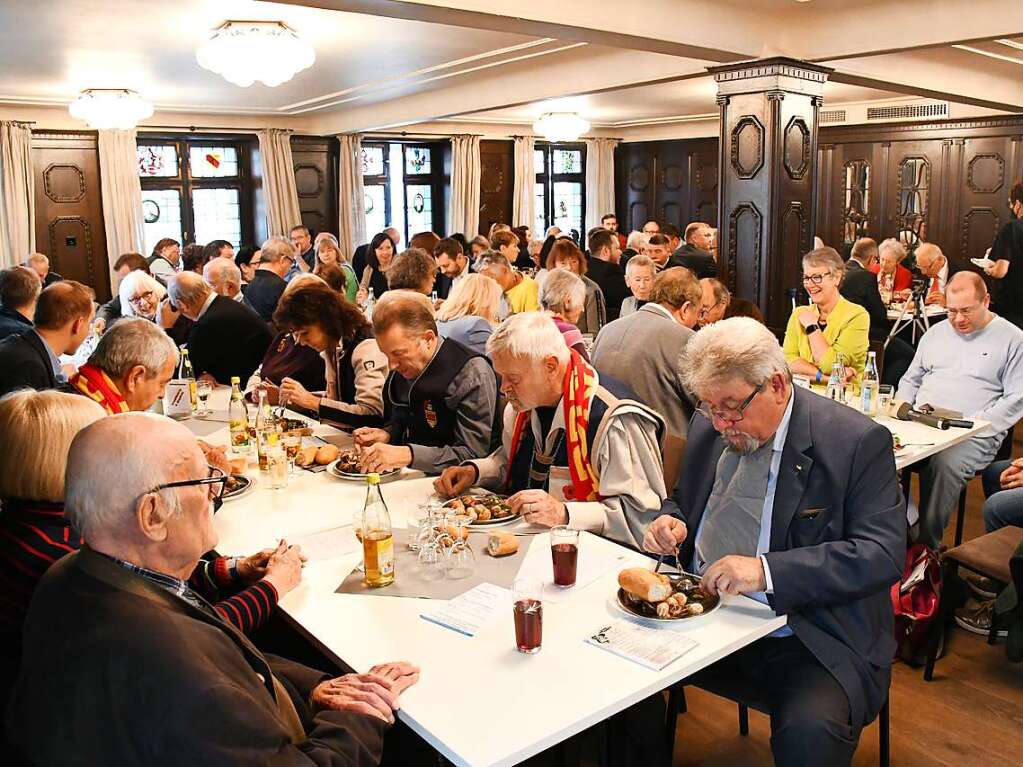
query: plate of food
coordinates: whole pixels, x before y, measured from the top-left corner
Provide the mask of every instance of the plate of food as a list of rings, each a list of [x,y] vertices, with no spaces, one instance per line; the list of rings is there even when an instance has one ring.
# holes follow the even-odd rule
[[[242,474],[230,474],[225,485],[224,492],[222,498],[224,502],[235,500],[251,492],[254,487],[254,483],[252,479]]]
[[[470,528],[487,528],[508,524],[520,518],[521,514],[514,513],[509,505],[507,496],[500,495],[487,491],[475,493],[466,493],[456,497],[444,503],[444,507],[458,514],[466,513],[471,519]]]
[[[360,472],[358,466],[358,453],[354,450],[340,450],[336,459],[327,466],[328,473],[340,479],[365,482],[369,473]],[[385,472],[378,472],[380,478],[384,479],[398,475],[402,469],[395,469]]]
[[[700,588],[700,580],[698,576],[683,572],[678,576],[656,573],[641,567],[623,569],[619,574],[617,598],[618,606],[630,615],[657,623],[674,624],[699,618],[712,612],[720,606],[720,597],[711,595]]]

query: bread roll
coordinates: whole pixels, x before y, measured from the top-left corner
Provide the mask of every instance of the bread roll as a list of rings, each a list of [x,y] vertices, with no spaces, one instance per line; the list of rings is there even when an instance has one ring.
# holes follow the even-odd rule
[[[518,551],[518,542],[516,537],[510,533],[502,532],[497,532],[490,535],[488,541],[487,550],[490,555],[494,557],[501,557],[513,554]]]
[[[315,445],[309,445],[301,447],[296,457],[296,464],[303,467],[309,466],[315,463],[318,451],[318,447]]]
[[[658,603],[668,598],[673,593],[670,581],[666,575],[658,574],[644,568],[627,568],[619,573],[618,580],[620,587],[636,598],[653,603]]]
[[[320,446],[317,450],[315,458],[316,463],[320,465],[326,465],[331,463],[339,457],[340,451],[338,447],[331,444]]]

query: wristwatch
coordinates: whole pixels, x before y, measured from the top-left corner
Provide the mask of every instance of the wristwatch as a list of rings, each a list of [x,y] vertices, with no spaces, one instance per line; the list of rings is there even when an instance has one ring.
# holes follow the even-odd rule
[[[816,323],[813,323],[805,327],[804,331],[807,336],[811,335],[812,333],[817,332],[821,330],[820,326]]]

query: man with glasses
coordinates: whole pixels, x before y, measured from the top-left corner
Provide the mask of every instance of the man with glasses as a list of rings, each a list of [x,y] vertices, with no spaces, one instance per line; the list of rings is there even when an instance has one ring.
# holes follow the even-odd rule
[[[89,543],[52,566],[39,583],[26,619],[23,661],[12,699],[15,709],[10,734],[34,764],[323,764],[368,765],[380,762],[383,735],[393,720],[399,694],[417,680],[418,670],[404,662],[374,667],[369,673],[336,678],[285,659],[264,655],[186,582],[202,555],[218,543],[212,520],[225,478],[209,468],[192,434],[181,425],[160,416],[132,413],[101,419],[80,431],[68,454],[66,511],[69,521]],[[64,737],[53,737],[52,722],[61,721]]]
[[[266,323],[270,323],[275,309],[286,286],[285,277],[294,264],[296,257],[292,244],[284,237],[272,237],[262,244],[260,251],[260,263],[244,294],[243,302],[255,311]]]
[[[943,300],[948,312],[948,321],[934,324],[922,337],[914,359],[899,386],[896,397],[917,407],[928,405],[962,412],[965,418],[991,421],[987,430],[930,458],[922,472],[925,501],[921,510],[918,540],[933,548],[938,548],[958,498],[967,481],[991,463],[1011,427],[1023,416],[1023,331],[989,310],[990,299],[983,279],[973,272],[960,272],[950,280]]]
[[[889,590],[899,577],[904,556],[905,514],[895,469],[890,431],[853,410],[792,384],[785,358],[771,331],[751,318],[730,318],[697,332],[684,352],[681,369],[688,390],[701,401],[690,429],[681,480],[644,537],[644,549],[677,558],[682,568],[702,575],[702,587],[710,593],[742,594],[770,605],[789,624],[708,668],[691,681],[712,691],[729,689],[738,697],[765,699],[771,717],[773,758],[778,765],[849,765],[862,728],[875,717],[886,699],[895,644]]]
[[[714,278],[702,278],[700,282],[702,295],[699,317],[699,327],[705,327],[723,319],[731,300],[731,294],[727,287],[719,280]]]

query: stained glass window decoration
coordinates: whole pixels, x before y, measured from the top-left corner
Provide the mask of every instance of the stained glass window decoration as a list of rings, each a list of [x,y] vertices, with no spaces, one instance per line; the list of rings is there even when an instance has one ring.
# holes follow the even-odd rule
[[[556,149],[552,151],[553,170],[553,174],[582,173],[582,152],[579,150],[570,150]]]
[[[432,218],[432,188],[428,185],[408,185],[406,189],[407,209],[407,229],[409,237],[424,231],[431,231],[433,227]]]
[[[194,240],[199,243],[206,243],[216,239],[224,239],[239,248],[241,237],[241,220],[239,190],[235,188],[201,188],[192,190],[192,202],[195,231]]]
[[[384,185],[364,185],[364,201],[366,220],[366,229],[367,237],[371,237],[380,232],[387,226],[386,211],[385,189]]]
[[[143,144],[137,146],[138,173],[140,177],[178,177],[178,157],[176,147],[172,145],[159,145]]]
[[[183,234],[182,230],[181,197],[178,189],[153,189],[142,191],[142,204],[144,216],[144,252],[151,253],[157,242],[164,238],[171,238],[181,243]]]
[[[189,151],[189,171],[192,178],[211,178],[234,177],[239,175],[237,151],[234,147],[226,146],[190,146]]]
[[[384,156],[384,151],[383,147],[377,146],[363,146],[361,150],[362,174],[365,176],[379,176],[384,175],[385,171]]]
[[[431,173],[431,157],[429,148],[425,147],[407,147],[405,153],[405,173],[408,175],[419,175]]]
[[[554,182],[553,187],[553,223],[565,232],[574,229],[578,232],[582,233],[582,185],[577,182]]]

